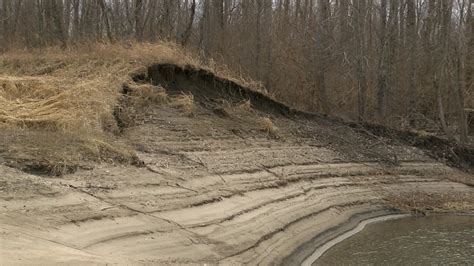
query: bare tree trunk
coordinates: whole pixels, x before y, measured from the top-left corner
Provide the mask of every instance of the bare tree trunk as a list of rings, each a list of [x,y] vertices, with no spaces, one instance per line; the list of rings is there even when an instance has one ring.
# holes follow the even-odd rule
[[[348,11],[349,1],[341,0],[339,2],[339,32],[340,30],[339,39],[339,47],[341,51],[345,52],[348,38],[349,38],[349,29],[348,18],[349,16]]]
[[[173,13],[172,15],[173,9],[173,5],[174,1],[172,0],[164,0],[161,27],[161,37],[165,39],[170,40],[173,35],[172,33],[174,29],[173,28]]]
[[[318,0],[319,7],[321,12],[319,17],[318,30],[318,36],[320,36],[317,42],[317,60],[316,81],[316,85],[318,89],[319,93],[319,101],[322,111],[327,114],[331,112],[328,94],[326,84],[326,68],[328,67],[329,39],[328,41],[329,36],[328,35],[329,31],[328,27],[329,19],[329,0]]]
[[[386,72],[387,70],[386,83],[387,85],[385,89],[386,91],[384,95],[383,103],[383,119],[386,120],[388,112],[391,111],[392,97],[395,85],[395,61],[397,53],[398,42],[399,32],[399,0],[390,0],[390,10],[389,19],[388,36],[386,64]]]
[[[463,59],[463,55],[459,50],[458,54],[456,72],[457,72],[456,85],[456,103],[458,115],[458,120],[460,131],[460,143],[468,143],[468,129],[464,106],[465,85],[464,83],[465,79],[464,75],[465,71]]]
[[[182,36],[181,45],[186,46],[187,43],[190,37],[192,28],[194,21],[196,5],[196,0],[192,0],[191,8],[190,10],[191,14],[186,28]]]
[[[356,5],[357,11],[356,24],[356,45],[357,49],[356,62],[356,68],[358,83],[358,116],[359,120],[364,120],[367,101],[367,81],[364,64],[366,47],[365,46],[365,41],[364,37],[366,36],[364,31],[365,26],[366,4],[366,0],[359,0]]]
[[[203,54],[205,58],[209,58],[211,54],[211,49],[212,41],[210,38],[210,18],[211,14],[210,5],[210,0],[203,0],[202,5],[203,3],[203,14],[200,23],[200,48],[203,52]]]
[[[225,31],[224,18],[224,4],[223,0],[212,0],[212,3],[210,13],[209,22],[208,27],[209,25],[210,38],[214,40],[212,48],[212,53],[216,55],[222,56],[224,48]]]
[[[408,86],[409,94],[409,99],[408,110],[410,119],[409,120],[410,126],[413,127],[414,125],[413,115],[417,109],[417,87],[416,89],[417,69],[416,63],[417,59],[417,38],[416,19],[415,0],[407,0],[407,30],[408,38],[407,38],[409,49],[409,82]]]
[[[380,51],[378,67],[378,76],[377,80],[378,84],[377,101],[378,102],[377,107],[379,118],[383,119],[385,118],[386,108],[385,104],[388,84],[387,54],[388,54],[387,33],[387,0],[381,0],[380,19],[381,23],[380,28]]]
[[[156,24],[158,14],[157,13],[157,1],[149,1],[148,4],[146,20],[146,22],[143,26],[144,31],[146,26],[148,27],[147,37],[146,39],[152,42],[156,40],[157,36],[156,31],[156,27],[155,22]]]
[[[80,37],[79,26],[80,18],[79,16],[80,12],[80,8],[79,6],[80,0],[73,0],[73,25],[72,32],[73,40],[77,41]]]
[[[255,76],[258,81],[260,78],[260,71],[261,73],[260,66],[260,61],[261,45],[262,47],[261,40],[261,18],[263,10],[263,4],[261,1],[257,1],[256,23],[256,42],[255,69]]]
[[[444,132],[449,140],[454,140],[454,137],[452,133],[447,124],[445,115],[443,102],[442,97],[442,95],[438,81],[436,76],[433,82],[437,95],[437,99],[439,115],[440,122]]]
[[[8,31],[9,29],[8,22],[10,14],[9,9],[8,11],[7,1],[2,1],[0,21],[2,24],[2,33],[1,38],[2,43],[6,45],[8,42],[9,37],[9,33]]]
[[[272,70],[273,56],[272,52],[273,44],[272,36],[273,26],[273,16],[272,14],[273,10],[272,6],[273,4],[272,0],[265,0],[263,15],[264,24],[264,28],[266,31],[265,37],[266,37],[265,59],[264,70],[264,77],[263,79],[265,87],[269,89],[270,87],[270,82]]]
[[[142,21],[141,11],[143,3],[143,1],[141,0],[135,0],[134,12],[135,30],[135,38],[137,41],[141,41],[143,40]]]
[[[439,37],[441,45],[441,49],[439,55],[441,59],[440,68],[440,82],[447,88],[445,89],[449,91],[452,80],[448,75],[450,72],[449,60],[450,60],[449,52],[450,52],[449,38],[451,19],[452,3],[441,1],[440,0],[440,5],[441,17],[440,15],[441,23],[440,22],[441,28]],[[441,89],[438,85],[437,89],[438,103],[440,110],[440,121],[445,132],[445,133],[449,139],[455,139],[451,131],[447,126],[446,117],[445,119],[444,114],[442,100],[442,94]]]
[[[18,0],[15,7],[13,11],[12,18],[12,22],[10,25],[10,32],[16,39],[18,21],[19,21],[20,10],[22,6],[23,1],[22,0]]]
[[[102,11],[104,17],[106,29],[107,36],[110,42],[114,43],[114,40],[111,29],[108,11],[105,0],[98,0],[98,3]]]
[[[71,37],[70,25],[71,27],[71,18],[72,4],[72,0],[65,0],[65,5],[63,14],[64,22],[63,20],[64,28],[64,34],[66,35],[66,39],[69,44]]]
[[[67,36],[65,35],[65,31],[64,29],[62,16],[63,14],[63,8],[62,1],[54,0],[49,0],[48,13],[49,19],[51,23],[50,25],[52,29],[51,41],[53,42],[58,39],[61,43],[61,47],[65,48],[67,47]]]
[[[468,23],[466,32],[468,37],[467,53],[465,78],[466,82],[466,90],[472,91],[474,76],[474,19],[472,16],[474,5],[474,0],[470,0],[468,3],[467,16],[467,23]]]
[[[456,83],[455,88],[456,100],[456,104],[458,116],[458,121],[460,132],[460,143],[468,143],[468,129],[466,117],[464,107],[465,83],[465,76],[464,57],[465,57],[461,34],[457,39],[457,42],[455,47],[456,53]],[[463,4],[460,9],[459,16],[459,24],[461,28],[464,23],[464,17],[465,13],[464,4],[463,0]]]

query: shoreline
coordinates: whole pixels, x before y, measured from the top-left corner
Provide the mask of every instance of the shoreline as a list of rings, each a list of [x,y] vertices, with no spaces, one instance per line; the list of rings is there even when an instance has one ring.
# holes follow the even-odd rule
[[[403,211],[391,208],[388,208],[377,211],[372,211],[355,214],[347,219],[347,220],[332,227],[315,236],[309,241],[296,248],[292,253],[281,260],[280,264],[283,265],[290,263],[294,265],[298,265],[307,266],[311,265],[315,262],[325,253],[330,249],[341,242],[359,233],[365,229],[367,225],[375,223],[411,217],[417,217],[416,213],[403,212]],[[468,211],[451,211],[435,211],[423,215],[420,217],[431,216],[474,216],[474,212]]]
[[[357,224],[357,226],[343,233],[328,241],[320,246],[316,247],[316,248],[310,256],[305,258],[301,265],[304,266],[311,266],[315,262],[326,252],[331,248],[343,241],[355,235],[365,229],[366,226],[370,224],[375,223],[398,219],[406,218],[412,216],[411,214],[390,214],[388,215],[380,216],[363,220]]]

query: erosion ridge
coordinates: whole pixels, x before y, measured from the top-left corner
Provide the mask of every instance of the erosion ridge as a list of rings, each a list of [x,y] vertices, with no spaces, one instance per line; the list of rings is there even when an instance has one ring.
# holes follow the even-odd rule
[[[124,123],[118,138],[121,143],[133,148],[144,167],[135,167],[124,164],[103,163],[65,175],[55,177],[31,175],[0,164],[0,260],[1,264],[24,263],[53,263],[82,264],[86,263],[151,264],[219,263],[224,264],[281,264],[300,261],[319,245],[348,229],[361,220],[395,212],[420,213],[462,211],[472,211],[474,207],[472,180],[473,176],[434,159],[426,150],[415,147],[402,140],[352,127],[341,121],[293,110],[259,93],[218,77],[208,71],[166,64],[152,66],[143,74],[134,77],[136,83],[160,85],[170,99],[183,93],[193,93],[186,104],[192,105],[192,113],[186,112],[176,105],[147,101],[131,124]],[[274,128],[271,132],[259,123],[262,117],[270,118]],[[123,100],[122,111],[132,110],[131,102]],[[242,104],[242,100],[250,100],[250,105]]]
[[[189,65],[183,67],[171,64],[156,64],[149,67],[147,73],[148,75],[147,80],[156,85],[161,85],[168,89],[183,92],[191,92],[201,101],[211,98],[221,98],[234,100],[250,100],[253,106],[258,110],[275,114],[287,115],[296,114],[303,114],[273,99],[258,91],[253,90],[240,85],[233,81],[223,78],[217,76],[213,73],[207,70],[201,69],[197,69]]]
[[[145,81],[150,82],[156,85],[160,85],[170,90],[182,92],[189,92],[194,94],[202,102],[214,97],[225,98],[235,100],[250,100],[255,109],[277,115],[287,115],[298,118],[325,120],[331,123],[345,125],[362,131],[365,130],[378,136],[387,137],[401,141],[407,144],[421,148],[429,152],[430,156],[444,161],[455,167],[470,171],[474,168],[474,147],[467,145],[461,145],[455,142],[432,135],[421,135],[415,132],[399,130],[380,125],[373,124],[365,122],[348,122],[337,118],[315,113],[307,112],[295,109],[273,99],[263,93],[240,85],[233,81],[217,76],[208,70],[198,69],[190,65],[180,66],[172,64],[155,64],[148,67],[146,75],[140,74],[133,77],[135,81]]]

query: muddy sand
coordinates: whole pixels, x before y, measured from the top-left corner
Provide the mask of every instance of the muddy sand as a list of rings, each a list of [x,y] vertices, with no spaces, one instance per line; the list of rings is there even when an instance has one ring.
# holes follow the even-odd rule
[[[110,163],[102,163],[61,176],[36,175],[0,164],[0,264],[161,264],[300,264],[314,249],[357,225],[362,220],[396,213],[462,212],[474,210],[473,177],[469,172],[469,152],[457,153],[459,161],[439,160],[432,148],[408,143],[407,138],[383,136],[367,129],[320,116],[301,113],[290,109],[258,93],[246,91],[229,81],[217,79],[208,73],[165,66],[153,66],[146,75],[136,77],[137,82],[152,82],[165,88],[169,96],[185,94],[193,95],[192,113],[178,107],[150,103],[133,121],[125,123],[119,111],[117,117],[120,128],[119,141],[135,149],[142,164],[136,166]],[[129,103],[125,97],[120,110],[126,110]]]

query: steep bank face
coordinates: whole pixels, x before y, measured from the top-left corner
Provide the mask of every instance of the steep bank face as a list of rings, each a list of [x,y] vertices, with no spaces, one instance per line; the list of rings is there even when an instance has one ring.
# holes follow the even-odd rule
[[[474,209],[473,187],[452,180],[472,180],[472,176],[434,160],[423,151],[398,140],[365,133],[323,118],[295,116],[294,112],[263,96],[252,96],[246,92],[227,91],[222,87],[213,87],[214,81],[196,82],[199,76],[159,76],[152,71],[144,80],[150,79],[165,89],[167,99],[164,104],[147,104],[134,117],[133,124],[122,123],[120,141],[135,149],[145,168],[107,164],[96,165],[92,170],[79,169],[76,173],[54,178],[31,175],[0,165],[0,260],[3,264],[67,262],[72,264],[97,263],[182,263],[263,264],[296,262],[313,251],[299,247],[325,241],[359,220],[399,211],[392,207],[416,208],[421,211],[438,210],[453,210],[464,211]],[[131,99],[122,101],[121,111],[138,108]],[[188,100],[182,101],[183,92]],[[136,95],[125,95],[127,99]]]
[[[180,66],[169,64],[156,64],[149,67],[146,74],[134,77],[137,80],[145,80],[154,84],[165,87],[170,91],[191,93],[195,95],[200,103],[205,103],[212,99],[224,99],[230,101],[234,101],[248,100],[256,110],[275,115],[291,116],[298,119],[307,119],[316,120],[322,123],[330,123],[335,126],[348,126],[354,130],[358,131],[364,135],[370,135],[388,138],[392,141],[395,140],[406,145],[420,148],[424,151],[431,157],[445,162],[452,166],[471,172],[474,167],[474,146],[468,144],[463,145],[432,135],[421,134],[416,132],[403,131],[390,128],[384,126],[367,123],[345,122],[339,119],[327,117],[321,114],[305,112],[293,109],[277,101],[258,91],[249,89],[227,79],[221,78],[206,70],[198,69],[190,65]]]

